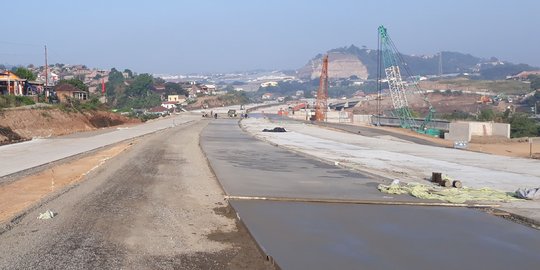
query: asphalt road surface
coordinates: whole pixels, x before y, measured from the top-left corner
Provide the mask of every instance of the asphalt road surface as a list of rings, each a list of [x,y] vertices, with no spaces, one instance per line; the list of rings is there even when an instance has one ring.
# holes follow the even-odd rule
[[[52,197],[40,206],[27,212],[0,233],[0,269],[273,269],[260,253],[248,233],[237,225],[226,205],[221,188],[213,176],[198,145],[200,132],[209,122],[201,120],[184,127],[171,128],[140,139],[131,148],[90,173],[85,180],[74,187]],[[35,218],[48,208],[59,214],[52,219],[40,220]]]
[[[231,204],[235,209],[263,250],[283,269],[508,269],[516,266],[522,269],[537,269],[540,264],[540,234],[538,230],[472,209],[436,207],[314,203],[249,200],[231,200]],[[240,130],[235,120],[218,120],[212,122],[203,132],[201,144],[217,176],[229,196],[265,196],[303,198],[352,199],[376,201],[392,200],[377,191],[375,186],[382,180],[376,177],[347,171],[289,152],[254,139]]]

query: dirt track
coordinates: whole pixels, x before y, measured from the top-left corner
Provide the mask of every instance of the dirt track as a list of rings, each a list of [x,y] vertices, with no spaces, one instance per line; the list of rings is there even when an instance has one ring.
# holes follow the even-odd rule
[[[259,252],[247,232],[237,225],[223,198],[222,190],[212,174],[198,145],[200,131],[206,126],[207,121],[200,121],[189,126],[170,129],[145,138],[123,153],[87,175],[86,179],[70,190],[30,211],[14,222],[13,227],[0,235],[1,250],[0,255],[0,269],[174,269],[272,269]],[[37,216],[48,208],[59,214],[51,220],[37,220]]]

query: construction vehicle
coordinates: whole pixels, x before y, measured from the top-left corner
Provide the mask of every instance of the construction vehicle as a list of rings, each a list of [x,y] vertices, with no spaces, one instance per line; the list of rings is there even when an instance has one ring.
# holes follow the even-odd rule
[[[228,113],[228,116],[232,118],[233,117],[237,117],[237,115],[236,110],[232,109],[229,109],[227,115]]]
[[[481,96],[479,100],[475,102],[478,104],[484,104],[493,103],[493,101],[491,97],[484,95],[482,96]]]
[[[418,124],[413,116],[407,100],[406,92],[419,93],[427,93],[420,89],[416,80],[417,77],[413,76],[408,69],[406,64],[388,34],[387,29],[383,26],[378,27],[379,39],[379,64],[381,64],[387,79],[393,106],[393,110],[392,114],[400,120],[400,127],[410,129],[419,133],[440,137],[440,130],[433,128],[429,128],[436,111],[431,104],[426,95],[423,100],[428,108],[428,113],[421,124]],[[402,71],[408,77],[413,81],[407,82],[402,79]],[[378,80],[379,88],[380,89],[381,80]],[[379,68],[378,73],[382,72]],[[383,77],[379,74],[379,78]]]

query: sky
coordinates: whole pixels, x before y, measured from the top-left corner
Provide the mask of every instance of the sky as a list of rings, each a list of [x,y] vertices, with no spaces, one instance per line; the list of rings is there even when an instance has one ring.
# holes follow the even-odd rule
[[[0,64],[44,65],[43,46],[47,45],[49,63],[84,64],[90,67],[123,69],[128,68],[136,72],[177,74],[196,73],[220,73],[260,69],[271,70],[300,68],[317,54],[353,44],[359,47],[377,48],[377,26],[384,25],[398,49],[405,54],[434,54],[440,51],[456,51],[486,58],[493,56],[506,61],[540,66],[540,21],[536,18],[540,12],[540,0],[454,0],[450,1],[420,0],[399,1],[395,0],[336,0],[328,1],[306,0],[215,0],[171,1],[105,0],[82,1],[68,0],[27,0],[23,1],[9,1],[9,10],[2,8],[0,39]]]

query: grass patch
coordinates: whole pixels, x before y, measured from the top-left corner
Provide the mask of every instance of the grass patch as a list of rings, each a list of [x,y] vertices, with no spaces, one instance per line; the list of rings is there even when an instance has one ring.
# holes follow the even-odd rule
[[[0,109],[6,108],[17,107],[35,104],[34,100],[29,97],[24,96],[4,95],[0,95]]]

